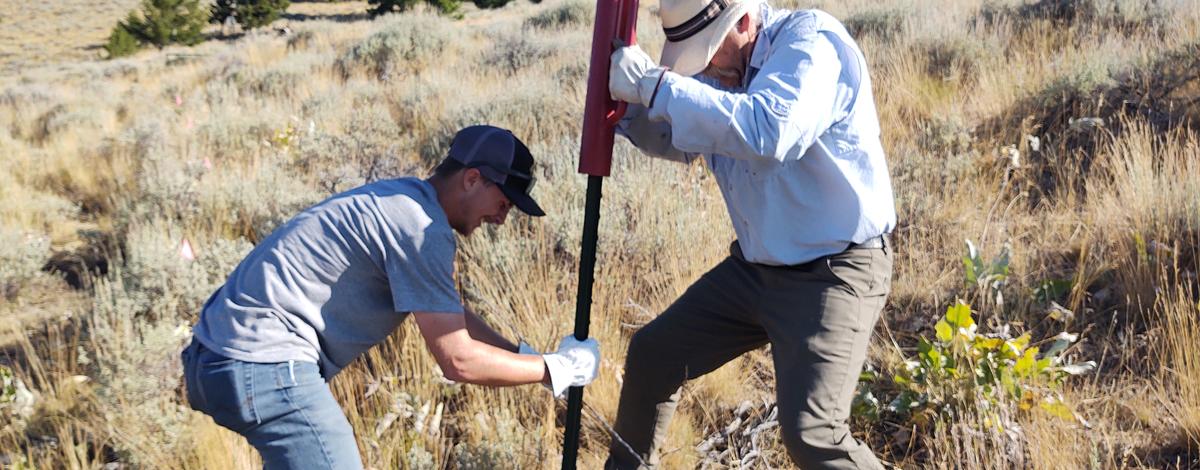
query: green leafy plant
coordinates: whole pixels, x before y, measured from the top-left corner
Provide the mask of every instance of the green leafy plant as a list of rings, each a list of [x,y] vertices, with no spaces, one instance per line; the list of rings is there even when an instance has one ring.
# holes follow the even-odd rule
[[[979,334],[969,305],[959,302],[949,308],[935,326],[935,337],[931,340],[923,338],[918,343],[916,357],[905,362],[903,369],[893,376],[893,381],[900,391],[886,408],[891,412],[908,417],[919,424],[926,423],[938,416],[957,416],[970,412],[983,411],[993,425],[1000,426],[1010,422],[1013,409],[1028,411],[1035,407],[1065,419],[1074,419],[1074,413],[1061,394],[1061,386],[1068,377],[1085,373],[1095,368],[1095,362],[1066,363],[1061,355],[1079,337],[1065,332],[1031,346],[1031,335],[1026,333],[1016,338]]]
[[[0,406],[10,403],[14,401],[17,393],[16,384],[17,381],[11,369],[0,364]]]
[[[35,396],[31,392],[9,366],[0,365],[0,431],[7,432],[23,430],[34,409]]]
[[[962,259],[965,270],[965,287],[969,290],[976,290],[985,298],[995,301],[995,305],[1004,305],[1003,289],[1008,278],[1011,255],[1011,247],[1006,244],[996,256],[989,261],[985,260],[980,250],[969,240],[965,240],[967,253]]]

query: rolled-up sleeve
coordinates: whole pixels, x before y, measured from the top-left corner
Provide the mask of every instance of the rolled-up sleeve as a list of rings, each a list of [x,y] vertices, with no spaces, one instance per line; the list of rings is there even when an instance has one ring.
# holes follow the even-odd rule
[[[695,79],[668,72],[648,114],[651,121],[664,120],[670,123],[672,148],[688,153],[718,154],[740,159],[772,159],[778,161],[797,159],[844,113],[843,97],[837,90],[842,67],[835,46],[818,31],[801,33],[784,32],[771,43],[773,50],[744,93],[722,91]]]

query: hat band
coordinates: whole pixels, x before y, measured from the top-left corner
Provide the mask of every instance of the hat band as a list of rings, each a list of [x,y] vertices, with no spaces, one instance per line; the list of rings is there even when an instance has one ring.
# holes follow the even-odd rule
[[[722,11],[728,7],[727,0],[713,0],[700,12],[682,24],[669,28],[664,27],[664,32],[668,41],[675,42],[683,41],[693,36],[701,31],[719,17]]]

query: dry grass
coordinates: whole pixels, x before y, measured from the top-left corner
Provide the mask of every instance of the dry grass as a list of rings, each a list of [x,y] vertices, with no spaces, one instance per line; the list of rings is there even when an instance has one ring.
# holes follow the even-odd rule
[[[63,0],[51,2],[28,2],[16,0],[5,0],[0,3],[0,72],[6,75],[18,73],[28,67],[51,63],[65,63],[98,59],[102,54],[102,46],[117,21],[124,18],[130,9],[139,4],[139,0],[111,0],[97,1]]]
[[[38,468],[94,468],[112,461],[153,468],[252,468],[257,458],[245,443],[180,405],[175,356],[202,300],[253,243],[303,206],[364,181],[427,171],[443,152],[454,129],[481,121],[511,128],[528,142],[542,163],[538,195],[550,216],[539,220],[518,217],[462,242],[458,269],[465,299],[503,331],[545,349],[571,330],[585,179],[574,171],[590,34],[590,2],[566,0],[534,5],[520,1],[495,13],[469,9],[460,21],[421,12],[369,22],[356,15],[364,4],[298,3],[288,14],[292,35],[256,34],[109,62],[85,61],[127,4],[106,3],[113,12],[71,16],[71,35],[46,33],[67,25],[61,6],[4,6],[0,77],[0,289],[0,364],[11,366],[36,398],[28,409],[0,403],[0,458]],[[1064,330],[1084,333],[1071,358],[1099,362],[1099,372],[1068,383],[1065,395],[1085,423],[1025,412],[1010,433],[996,433],[974,416],[943,418],[930,432],[906,433],[904,418],[885,413],[879,421],[858,419],[860,434],[886,460],[904,468],[1194,468],[1200,464],[1200,310],[1196,276],[1200,269],[1200,61],[1200,10],[1194,0],[787,2],[790,6],[825,8],[853,26],[870,61],[900,216],[894,290],[872,352],[877,394],[889,393],[889,377],[955,297],[971,301],[984,331],[1005,326],[1046,338]],[[603,375],[588,390],[581,468],[597,468],[603,460],[618,394],[627,339],[724,255],[732,235],[716,185],[701,166],[685,168],[645,158],[619,142],[612,178],[606,179],[592,331],[604,347]],[[495,390],[443,383],[411,324],[333,381],[369,465],[378,468],[552,468],[558,466],[562,407],[534,386]],[[756,351],[687,386],[666,447],[666,468],[740,467],[745,448],[731,444],[715,457],[698,452],[695,445],[726,426],[740,404],[774,400],[769,354]],[[973,239],[988,257],[1011,244],[1012,270],[1001,305],[962,285],[963,239]],[[1076,314],[1065,322],[1052,321],[1031,293],[1046,280],[1070,280],[1071,287],[1054,300]],[[745,466],[764,469],[789,465],[777,435],[765,432]],[[663,40],[649,4],[642,7],[639,42],[656,52]],[[181,260],[176,252],[184,239],[197,248],[196,262]]]

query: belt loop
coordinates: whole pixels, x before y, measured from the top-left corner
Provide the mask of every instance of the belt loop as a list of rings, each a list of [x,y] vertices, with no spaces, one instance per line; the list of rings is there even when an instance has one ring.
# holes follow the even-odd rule
[[[885,233],[880,236],[881,240],[882,249],[885,255],[889,254],[890,242],[890,238],[888,233]]]
[[[291,386],[295,386],[299,384],[297,384],[294,372],[294,360],[289,360],[288,363],[289,370],[289,374],[291,381]]]

